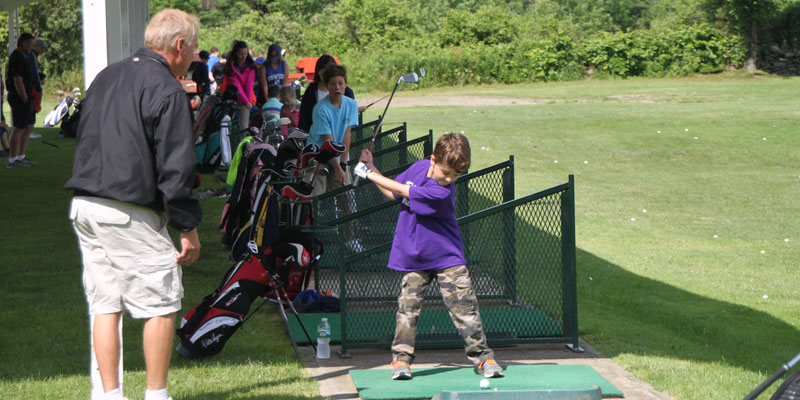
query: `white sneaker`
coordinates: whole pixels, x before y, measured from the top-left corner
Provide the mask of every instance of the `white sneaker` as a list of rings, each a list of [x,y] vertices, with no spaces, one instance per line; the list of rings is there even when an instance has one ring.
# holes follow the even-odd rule
[[[29,136],[30,139],[38,139],[42,137],[40,134],[32,133]]]

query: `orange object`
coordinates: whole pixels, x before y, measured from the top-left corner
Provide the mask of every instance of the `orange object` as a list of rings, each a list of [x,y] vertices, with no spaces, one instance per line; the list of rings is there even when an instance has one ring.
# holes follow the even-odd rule
[[[290,74],[288,79],[294,79],[299,78],[303,73],[306,77],[306,80],[309,82],[313,81],[315,72],[316,63],[319,57],[312,58],[304,58],[296,62],[296,67],[299,73],[295,74]],[[339,59],[335,56],[334,58],[338,65]]]

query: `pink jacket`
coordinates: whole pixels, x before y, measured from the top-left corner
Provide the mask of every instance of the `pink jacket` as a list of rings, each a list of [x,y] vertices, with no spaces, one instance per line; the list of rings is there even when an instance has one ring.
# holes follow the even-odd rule
[[[239,93],[239,97],[237,101],[242,104],[250,103],[255,105],[256,99],[253,87],[255,78],[256,70],[255,68],[246,68],[242,73],[235,65],[231,67],[232,75],[225,75],[220,90],[224,92],[228,85],[231,85],[237,88]]]

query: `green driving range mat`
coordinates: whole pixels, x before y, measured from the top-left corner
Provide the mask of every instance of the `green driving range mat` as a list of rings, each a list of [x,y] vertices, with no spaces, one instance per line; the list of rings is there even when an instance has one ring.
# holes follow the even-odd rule
[[[472,368],[423,368],[415,369],[412,365],[413,379],[404,381],[391,380],[391,369],[350,370],[350,376],[362,399],[399,399],[430,398],[440,391],[471,391],[480,390],[479,383],[483,378],[475,374]],[[490,386],[487,390],[499,390],[574,389],[591,389],[592,385],[600,386],[603,397],[622,397],[623,393],[588,365],[569,365],[547,364],[545,365],[512,365],[505,368],[505,377],[490,379]]]

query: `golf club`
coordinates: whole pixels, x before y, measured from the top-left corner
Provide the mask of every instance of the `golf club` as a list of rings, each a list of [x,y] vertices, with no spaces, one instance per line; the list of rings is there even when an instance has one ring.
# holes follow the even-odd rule
[[[798,354],[788,362],[782,366],[769,377],[760,385],[745,397],[744,400],[753,400],[783,375],[797,363],[800,361],[800,354]]]
[[[371,151],[377,135],[380,130],[384,118],[395,93],[397,92],[399,84],[404,81],[408,85],[419,82],[420,79],[425,76],[425,70],[420,67],[419,74],[413,72],[405,74],[398,79],[393,90],[389,96],[389,100],[386,105],[383,112],[378,121],[379,121],[375,128],[370,142],[367,149]],[[361,177],[356,176],[353,182],[353,187],[357,187]]]

